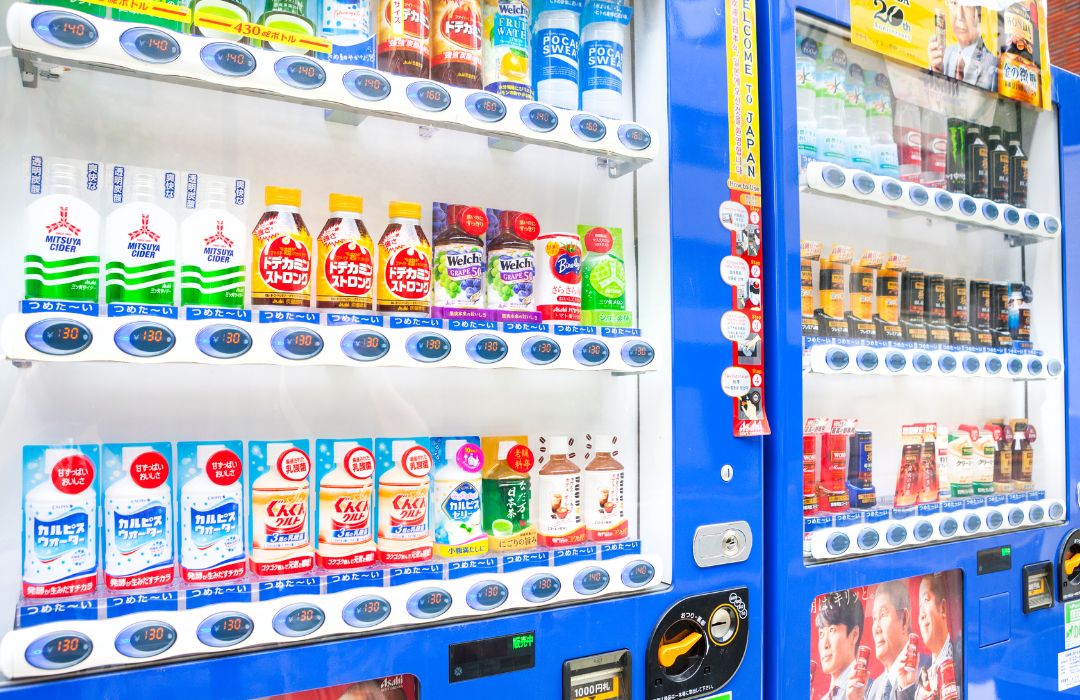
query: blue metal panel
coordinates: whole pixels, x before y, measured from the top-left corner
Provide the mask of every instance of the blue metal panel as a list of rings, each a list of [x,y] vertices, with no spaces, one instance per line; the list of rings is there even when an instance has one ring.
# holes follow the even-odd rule
[[[1066,373],[1066,496],[1069,524],[873,556],[868,558],[807,567],[802,551],[802,389],[799,256],[800,235],[794,59],[796,11],[806,12],[845,26],[851,22],[848,0],[783,0],[762,5],[761,37],[764,75],[766,195],[769,348],[765,366],[772,388],[766,404],[774,435],[765,443],[767,553],[765,697],[800,700],[808,697],[811,650],[809,611],[816,595],[843,589],[956,568],[964,571],[964,674],[967,700],[1048,697],[1057,692],[1057,653],[1064,648],[1062,606],[1024,616],[1021,606],[1021,565],[1033,562],[1057,559],[1060,542],[1080,522],[1075,505],[1071,504],[1080,469],[1070,461],[1080,439],[1080,417],[1070,399],[1077,384],[1072,372]],[[1062,173],[1063,263],[1066,367],[1080,363],[1080,344],[1072,345],[1069,339],[1080,336],[1080,313],[1071,313],[1070,299],[1080,299],[1080,275],[1070,271],[1080,258],[1080,201],[1065,194],[1080,184],[1080,77],[1054,69],[1054,101],[1059,110]],[[979,648],[980,598],[1009,592],[1011,641]],[[976,550],[1011,545],[1013,569],[1001,573],[976,576]]]
[[[720,392],[720,373],[731,359],[731,345],[719,335],[720,317],[730,306],[731,289],[720,280],[719,262],[730,250],[730,234],[719,225],[718,204],[728,199],[727,101],[723,14],[710,8],[706,15],[716,26],[702,27],[697,0],[668,1],[671,213],[673,297],[673,426],[642,426],[642,430],[674,431],[674,514],[641,511],[642,519],[673,517],[673,585],[669,591],[485,620],[211,658],[35,684],[7,685],[0,692],[12,698],[31,697],[99,698],[136,697],[156,700],[227,697],[249,698],[327,686],[400,673],[413,673],[421,679],[422,698],[561,698],[563,660],[626,647],[633,653],[634,699],[644,697],[644,652],[654,624],[679,598],[739,585],[750,588],[750,648],[735,680],[726,687],[737,700],[761,697],[762,641],[761,544],[756,545],[748,562],[703,570],[694,563],[691,546],[694,529],[708,523],[745,520],[757,534],[761,529],[761,440],[732,438],[732,400]],[[536,630],[536,669],[454,684],[448,683],[448,644],[529,630]],[[719,479],[722,464],[734,465],[735,477],[729,484]],[[647,192],[638,194],[640,206],[651,206]]]

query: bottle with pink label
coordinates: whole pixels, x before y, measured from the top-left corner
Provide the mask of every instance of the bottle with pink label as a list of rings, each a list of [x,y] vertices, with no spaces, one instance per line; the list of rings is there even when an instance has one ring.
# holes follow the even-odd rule
[[[309,507],[311,463],[308,440],[294,440],[277,442],[253,441],[249,443],[249,466],[252,478],[250,487],[252,548],[251,553],[252,571],[261,576],[276,576],[300,573],[311,570],[314,565]]]
[[[564,323],[579,323],[581,315],[582,248],[579,238],[576,234],[553,232],[538,236],[534,242],[535,260],[535,291],[537,310],[541,313],[543,320]]]
[[[894,108],[894,116],[895,138],[898,148],[899,162],[899,173],[901,180],[917,183],[921,182],[923,174],[923,143],[921,110],[918,106],[912,103],[897,99]]]
[[[427,438],[409,438],[405,439],[379,439],[376,443],[378,473],[378,524],[377,549],[379,562],[392,564],[412,563],[430,560],[433,554],[433,539],[430,526],[429,511],[432,460]]]
[[[593,438],[594,456],[584,470],[582,508],[589,541],[604,542],[627,538],[629,531],[629,525],[625,509],[625,471],[623,465],[615,459],[615,437],[610,435],[598,435]]]

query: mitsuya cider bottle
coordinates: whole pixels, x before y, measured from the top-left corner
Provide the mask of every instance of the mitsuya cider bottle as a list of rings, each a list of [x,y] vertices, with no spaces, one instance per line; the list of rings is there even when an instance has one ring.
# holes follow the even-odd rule
[[[392,440],[392,466],[381,474],[378,481],[378,531],[377,544],[379,561],[383,563],[413,563],[431,559],[433,552],[433,540],[430,527],[429,510],[430,473],[433,459],[428,450],[413,440]]]
[[[312,238],[300,214],[301,192],[297,189],[268,186],[265,191],[266,212],[261,217],[252,234],[251,297],[253,306],[291,306],[306,307],[310,305],[312,256]]]
[[[247,277],[247,239],[243,222],[228,209],[225,182],[212,180],[208,185],[205,203],[200,204],[197,210],[182,222],[180,230],[181,251],[180,284],[180,305],[185,306],[203,306],[227,308],[244,308]]]
[[[319,475],[317,509],[318,534],[316,546],[316,562],[324,569],[348,569],[373,564],[376,556],[371,505],[375,467],[375,459],[370,447],[370,441],[340,440],[320,440],[317,447]]]
[[[252,546],[250,555],[253,572],[261,576],[274,576],[298,573],[310,570],[314,564],[310,527],[309,504],[309,487],[311,464],[306,439],[286,442],[249,442],[249,467],[254,478],[251,484],[251,526]]]
[[[106,217],[105,249],[107,257],[105,267],[106,303],[174,305],[178,244],[177,225],[174,218],[154,201],[155,177],[147,173],[137,173],[135,179],[131,198]]]

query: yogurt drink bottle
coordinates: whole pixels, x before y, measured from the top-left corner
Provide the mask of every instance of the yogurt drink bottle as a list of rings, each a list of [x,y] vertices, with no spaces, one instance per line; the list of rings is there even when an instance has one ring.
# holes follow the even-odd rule
[[[325,569],[346,569],[369,565],[375,561],[375,544],[371,505],[375,460],[371,450],[356,442],[335,441],[333,447],[334,468],[318,481],[318,535],[316,554],[318,564]]]
[[[182,578],[189,582],[220,582],[242,577],[246,571],[246,540],[244,529],[242,462],[236,451],[223,444],[203,444],[193,445],[182,443],[178,446],[182,466],[184,461],[183,454],[194,447],[194,475],[187,478],[181,473],[180,500],[180,562]]]
[[[131,590],[169,585],[174,579],[173,495],[169,459],[154,445],[120,445],[106,448],[106,453],[119,454],[119,470],[106,474],[106,480],[113,480],[104,491],[105,576],[106,585],[113,590]],[[111,467],[117,463],[107,457],[106,466]]]
[[[379,561],[383,563],[413,563],[431,559],[433,551],[433,540],[430,527],[429,512],[430,473],[433,461],[429,451],[412,440],[395,440],[392,444],[393,467],[381,475],[378,482],[378,531],[377,544]]]
[[[481,555],[487,552],[487,538],[482,528],[481,505],[481,481],[482,453],[479,446],[463,439],[447,439],[444,444],[443,459],[435,474],[434,518],[436,553],[442,557],[460,557]]]
[[[252,540],[251,559],[253,572],[262,576],[273,576],[299,573],[310,570],[314,565],[309,508],[309,491],[311,460],[305,449],[292,442],[273,442],[251,445],[249,450],[261,446],[265,451],[264,464],[260,465],[259,474],[251,483],[251,526]],[[251,458],[253,477],[256,471],[255,460]]]

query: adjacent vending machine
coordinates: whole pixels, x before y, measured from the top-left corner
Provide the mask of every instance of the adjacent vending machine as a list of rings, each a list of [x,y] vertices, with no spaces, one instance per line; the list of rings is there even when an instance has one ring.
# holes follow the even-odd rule
[[[57,0],[48,3],[4,2],[0,65],[0,200],[8,225],[0,288],[7,301],[0,331],[3,489],[0,692],[15,696],[309,698],[752,698],[761,696],[761,425],[760,365],[720,387],[736,357],[715,332],[733,300],[751,315],[761,307],[760,216],[755,199],[735,207],[729,150],[730,105],[756,104],[749,80],[721,69],[753,55],[753,42],[732,44],[754,11],[692,2],[509,1]],[[1063,436],[1060,411],[1038,419],[1037,473],[1048,497],[1061,495],[1049,445]],[[1053,299],[1045,302],[1033,319],[1052,328]],[[725,257],[741,276],[718,273]],[[1061,379],[1042,383],[1060,398]]]
[[[1076,416],[1068,401],[1077,394],[1070,370],[1080,327],[1072,303],[1080,289],[1075,270],[1080,211],[1066,193],[1077,188],[1080,79],[1049,67],[1042,2],[806,2],[770,3],[762,36],[767,78],[766,162],[773,165],[767,184],[769,317],[775,343],[765,368],[775,389],[767,403],[774,433],[765,448],[768,502],[766,696],[774,698],[932,698],[936,700],[1049,697],[1077,686],[1074,586],[1077,582],[1077,520]]]

